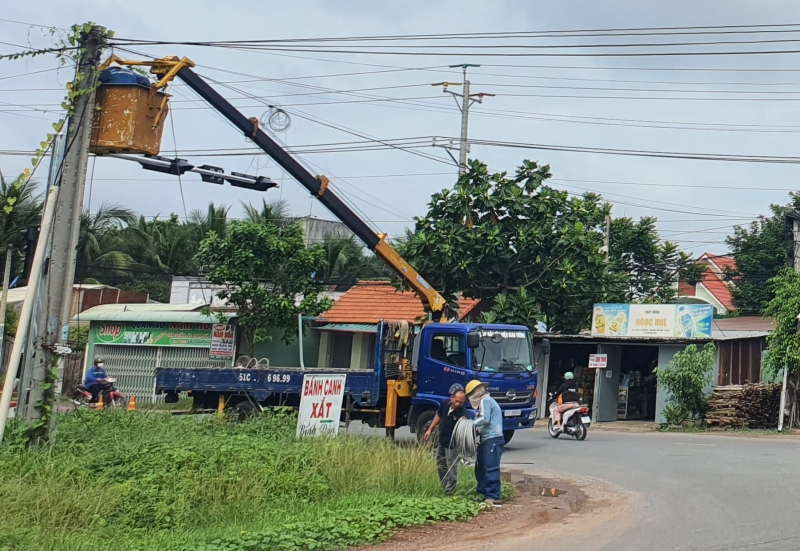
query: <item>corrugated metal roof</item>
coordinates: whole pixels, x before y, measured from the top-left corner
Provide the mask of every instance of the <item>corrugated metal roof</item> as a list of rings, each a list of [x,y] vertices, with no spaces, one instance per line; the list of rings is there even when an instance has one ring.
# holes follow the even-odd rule
[[[368,324],[362,324],[334,323],[314,328],[323,331],[338,331],[360,333],[376,333],[376,325]]]
[[[191,304],[174,305],[170,304],[107,304],[97,306],[74,316],[72,320],[81,321],[126,321],[186,323],[218,323],[217,317],[204,315],[201,310],[205,305]]]

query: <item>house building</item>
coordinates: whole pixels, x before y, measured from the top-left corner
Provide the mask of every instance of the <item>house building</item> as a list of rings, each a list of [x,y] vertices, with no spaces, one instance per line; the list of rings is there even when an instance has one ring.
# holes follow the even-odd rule
[[[735,261],[732,257],[707,253],[703,253],[696,261],[706,267],[699,282],[692,284],[682,279],[676,283],[679,297],[695,297],[715,307],[717,316],[725,316],[735,312],[731,292],[732,283],[724,280],[725,269],[736,269]]]
[[[412,292],[397,292],[391,283],[383,281],[362,281],[343,294],[330,310],[320,315],[316,321],[325,324],[316,328],[320,333],[320,339],[318,365],[341,368],[362,369],[371,369],[374,361],[375,337],[377,323],[382,320],[402,320],[412,323],[417,323],[426,317],[421,300]],[[460,300],[459,321],[469,316],[477,316],[480,299],[462,299]]]

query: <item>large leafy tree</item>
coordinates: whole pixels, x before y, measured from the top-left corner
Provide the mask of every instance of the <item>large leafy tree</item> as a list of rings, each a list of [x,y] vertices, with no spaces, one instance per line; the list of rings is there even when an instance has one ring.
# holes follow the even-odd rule
[[[494,305],[513,304],[513,309],[525,313],[525,323],[543,319],[552,329],[574,332],[586,326],[593,303],[605,299],[614,286],[614,278],[608,270],[600,249],[603,243],[603,222],[611,207],[597,195],[589,193],[577,198],[542,184],[550,175],[550,167],[525,160],[512,177],[506,172],[491,174],[486,164],[473,160],[452,190],[447,189],[433,195],[426,215],[417,219],[415,229],[400,246],[403,255],[438,289],[451,299],[460,291],[466,296],[484,299]],[[494,312],[501,314],[508,309],[499,307]]]
[[[297,327],[297,317],[299,313],[315,316],[331,307],[331,300],[319,296],[318,288],[313,284],[312,275],[323,262],[324,251],[319,245],[305,246],[301,227],[297,224],[278,225],[244,221],[234,221],[229,224],[224,238],[212,231],[202,242],[196,260],[205,271],[206,277],[212,283],[225,286],[219,297],[238,308],[238,322],[250,354],[255,343],[270,339],[269,329],[283,330],[283,342],[292,343]]]
[[[726,274],[727,279],[735,284],[732,290],[733,301],[739,315],[760,315],[774,297],[774,286],[766,283],[771,279],[777,276],[782,269],[792,264],[792,231],[791,224],[786,222],[785,216],[788,212],[800,210],[800,195],[791,194],[791,202],[785,206],[770,205],[772,216],[762,216],[747,226],[736,226],[732,235],[728,236],[726,241],[736,262],[736,270],[730,271]]]
[[[612,220],[610,234],[610,269],[616,277],[618,285],[610,299],[621,302],[640,302],[669,303],[675,299],[676,290],[672,285],[677,273],[694,280],[697,268],[690,255],[680,250],[677,244],[669,242],[661,242],[656,227],[656,219],[652,217],[643,217],[637,222],[630,218],[624,217]]]

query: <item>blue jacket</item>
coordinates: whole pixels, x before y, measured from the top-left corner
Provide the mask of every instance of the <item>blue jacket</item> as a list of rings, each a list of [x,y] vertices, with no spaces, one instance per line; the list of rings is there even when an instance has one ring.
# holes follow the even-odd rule
[[[99,379],[104,379],[108,377],[107,373],[103,368],[99,368],[93,365],[88,371],[85,378],[84,383],[87,387],[95,384],[99,384]]]
[[[502,410],[496,401],[491,396],[486,395],[483,400],[483,416],[477,413],[476,418],[475,425],[480,435],[482,440],[486,440],[503,436],[503,423]]]

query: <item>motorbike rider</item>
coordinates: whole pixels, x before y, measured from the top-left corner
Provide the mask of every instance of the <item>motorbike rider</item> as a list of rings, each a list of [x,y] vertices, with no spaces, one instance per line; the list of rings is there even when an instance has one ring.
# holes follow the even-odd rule
[[[104,361],[101,357],[96,357],[93,362],[93,366],[88,370],[84,381],[84,385],[91,394],[91,398],[90,403],[96,403],[101,392],[108,390],[111,386],[108,376],[104,368]]]
[[[571,371],[564,374],[564,381],[558,389],[554,398],[556,399],[558,404],[554,410],[554,426],[560,427],[563,413],[572,409],[579,405],[580,396],[577,384],[574,379],[574,375]]]

